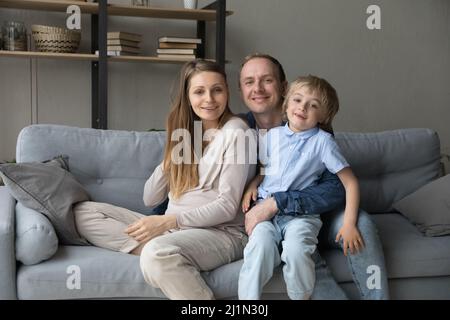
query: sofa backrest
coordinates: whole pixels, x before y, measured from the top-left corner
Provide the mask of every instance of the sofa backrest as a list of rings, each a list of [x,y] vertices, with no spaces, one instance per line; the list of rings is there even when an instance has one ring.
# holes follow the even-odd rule
[[[440,173],[440,142],[437,133],[430,129],[420,129],[403,129],[373,133],[336,133],[336,140],[347,160],[358,178],[361,192],[361,208],[371,213],[393,212],[392,204],[396,201],[415,191],[429,182],[439,177]]]
[[[17,144],[16,157],[18,162],[44,161],[61,154],[68,155],[71,173],[85,186],[93,201],[105,202],[124,207],[147,215],[153,211],[144,206],[142,199],[143,186],[155,168],[162,160],[166,132],[141,132],[79,128],[56,125],[33,125],[24,128],[19,135]],[[369,212],[392,212],[392,203],[413,192],[425,184],[437,178],[440,172],[440,143],[437,133],[429,129],[401,129],[376,133],[350,133],[336,132],[336,139],[344,154],[359,179],[361,192],[361,207]]]
[[[120,206],[145,214],[150,214],[153,210],[144,206],[142,196],[145,182],[152,173],[157,165],[162,161],[163,151],[166,136],[164,132],[141,132],[110,130],[102,130],[55,125],[33,125],[23,128],[19,135],[16,150],[16,162],[26,162],[43,161],[62,154],[69,156],[69,170],[86,189],[91,197],[92,201],[105,202]]]

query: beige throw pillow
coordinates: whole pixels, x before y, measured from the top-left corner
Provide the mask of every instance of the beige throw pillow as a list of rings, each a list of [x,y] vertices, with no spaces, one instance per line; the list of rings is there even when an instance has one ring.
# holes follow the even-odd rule
[[[405,216],[416,225],[419,230],[427,236],[440,236],[450,234],[450,175],[445,176],[427,184],[413,193],[396,202],[393,207]]]

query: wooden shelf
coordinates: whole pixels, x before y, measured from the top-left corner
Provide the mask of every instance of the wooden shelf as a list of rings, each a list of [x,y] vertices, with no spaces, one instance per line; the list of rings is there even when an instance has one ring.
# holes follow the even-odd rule
[[[68,6],[74,4],[79,6],[82,13],[98,13],[98,3],[90,3],[78,1],[54,0],[0,0],[0,7],[20,9],[27,9],[36,10],[51,11],[66,12]]]
[[[154,56],[114,56],[112,57],[108,57],[108,61],[115,62],[140,62],[157,63],[161,63],[168,64],[166,63],[179,64],[183,64],[188,61],[191,61],[188,59],[173,59],[161,58]],[[208,59],[206,60],[215,61],[212,59]]]
[[[216,21],[216,11],[214,10],[193,9],[173,8],[142,7],[134,6],[126,6],[120,5],[112,4],[108,6],[108,15],[124,16],[145,17],[167,19],[199,20],[202,21]],[[233,11],[227,11],[226,14],[228,16],[234,13],[232,12]]]
[[[216,21],[216,11],[214,10],[171,8],[145,7],[118,5],[114,4],[108,4],[108,15],[120,16],[143,17],[167,19],[197,20],[204,21]],[[65,12],[68,6],[73,4],[79,6],[82,13],[94,14],[98,13],[98,3],[90,3],[77,1],[61,0],[0,0],[0,7],[8,8],[37,10]],[[234,13],[231,11],[227,11],[226,14],[228,16]]]
[[[49,58],[54,59],[77,60],[81,60],[94,61],[98,60],[98,56],[93,54],[73,53],[56,53],[44,52],[22,51],[10,51],[0,50],[0,57],[9,57],[32,58]]]
[[[44,52],[22,51],[10,51],[0,50],[0,57],[33,58],[47,58],[52,59],[75,60],[98,61],[98,56],[94,54],[74,53],[56,53]],[[161,58],[154,56],[111,56],[113,57],[108,57],[108,61],[115,62],[133,62],[156,63],[163,63],[178,64],[182,64],[190,60],[188,59],[173,59]],[[211,61],[216,61],[213,59],[205,59]]]

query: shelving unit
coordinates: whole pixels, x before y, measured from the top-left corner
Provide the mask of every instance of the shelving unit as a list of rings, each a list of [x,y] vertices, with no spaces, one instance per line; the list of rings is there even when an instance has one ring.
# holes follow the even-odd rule
[[[225,62],[225,23],[226,17],[234,13],[226,10],[226,0],[217,0],[204,8],[195,10],[191,9],[144,7],[140,7],[111,4],[107,4],[107,0],[99,0],[95,3],[59,0],[0,0],[0,7],[7,8],[61,12],[65,13],[68,6],[73,5],[79,6],[82,14],[91,14],[91,53],[78,53],[70,54],[23,51],[0,51],[0,57],[42,58],[91,61],[91,82],[92,100],[91,104],[92,114],[92,128],[107,129],[107,78],[108,62],[128,62],[174,64],[181,64],[187,61],[183,59],[166,59],[153,56],[129,56],[107,57],[107,19],[109,15],[114,16],[142,17],[149,18],[192,20],[197,21],[197,37],[202,39],[202,44],[198,47],[197,54],[198,58],[205,58],[206,36],[206,22],[216,22],[216,41],[215,60],[223,66]],[[100,51],[98,56],[94,54],[96,50]]]

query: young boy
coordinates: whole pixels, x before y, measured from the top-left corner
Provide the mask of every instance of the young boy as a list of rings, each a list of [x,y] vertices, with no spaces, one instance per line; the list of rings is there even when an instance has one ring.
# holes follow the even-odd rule
[[[264,169],[269,174],[264,176],[260,175],[253,180],[244,195],[242,203],[243,211],[248,212],[251,199],[263,200],[275,192],[291,190],[300,190],[316,183],[325,169],[338,175],[346,190],[346,205],[343,225],[336,237],[336,241],[343,240],[344,249],[350,245],[359,249],[365,245],[356,226],[359,201],[358,183],[347,162],[341,154],[332,134],[332,121],[339,108],[338,98],[335,90],[326,80],[311,76],[299,78],[292,83],[283,104],[283,109],[288,121],[286,126],[274,128],[268,132],[266,137],[268,161]],[[284,262],[283,272],[288,295],[292,299],[308,299],[312,293],[315,280],[314,263],[311,257],[316,248],[318,234],[322,224],[319,215],[306,215],[300,216],[276,215],[272,220],[259,223],[253,230],[248,230],[250,238],[244,252],[244,262],[239,279],[239,299],[259,299],[263,287],[271,278],[275,267]],[[280,257],[279,247],[282,243],[282,252]]]

